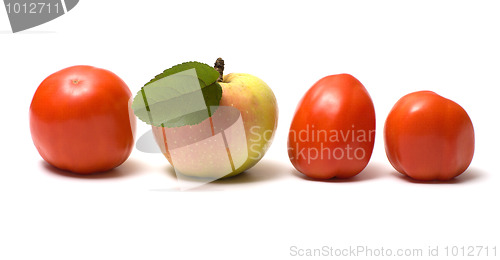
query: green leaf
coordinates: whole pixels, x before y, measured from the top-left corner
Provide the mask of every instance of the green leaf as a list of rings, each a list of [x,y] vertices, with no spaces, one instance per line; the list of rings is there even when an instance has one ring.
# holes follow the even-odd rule
[[[187,62],[175,66],[166,70],[147,83],[141,89],[134,98],[132,105],[133,112],[139,119],[151,125],[157,126],[176,127],[199,124],[204,120],[211,116],[219,104],[222,94],[222,87],[216,82],[219,74],[215,69],[206,64],[195,62]]]
[[[197,77],[198,75],[199,80],[203,81],[207,86],[217,81],[219,74],[214,68],[206,64],[198,62],[192,61],[191,62],[187,62],[176,65],[170,68],[165,70],[160,74],[156,75],[150,82],[146,83],[146,85],[150,84],[162,78],[181,72],[191,69],[196,69]]]

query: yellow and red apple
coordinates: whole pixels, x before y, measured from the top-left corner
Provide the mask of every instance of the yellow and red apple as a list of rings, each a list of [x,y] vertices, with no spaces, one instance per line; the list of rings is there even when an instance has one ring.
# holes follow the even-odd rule
[[[211,178],[215,179],[237,175],[255,165],[264,155],[271,144],[277,126],[278,114],[277,102],[273,92],[265,82],[253,75],[242,73],[232,73],[224,76],[222,82],[218,82],[222,89],[222,96],[218,107],[212,116],[195,125],[187,125],[173,128],[153,126],[153,134],[164,155],[173,166],[177,172],[190,176]]]

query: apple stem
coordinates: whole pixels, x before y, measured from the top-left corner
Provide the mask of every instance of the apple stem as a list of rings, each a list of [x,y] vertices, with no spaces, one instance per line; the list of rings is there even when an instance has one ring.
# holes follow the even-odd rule
[[[218,77],[217,82],[222,82],[223,80],[224,63],[224,61],[223,59],[219,57],[216,61],[214,65],[215,71],[216,69],[219,73],[219,79]]]

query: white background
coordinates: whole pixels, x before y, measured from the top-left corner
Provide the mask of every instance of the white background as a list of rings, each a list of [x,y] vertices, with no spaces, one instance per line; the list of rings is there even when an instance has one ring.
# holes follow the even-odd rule
[[[498,152],[498,90],[500,86],[500,5],[498,1],[230,1],[111,1],[83,0],[71,11],[55,21],[12,35],[5,10],[0,7],[0,77],[2,124],[1,130],[0,215],[0,259],[292,259],[290,247],[307,248],[365,246],[378,249],[421,248],[440,246],[440,255],[444,256],[444,246],[500,246]],[[272,147],[259,164],[241,176],[207,185],[193,191],[177,192],[177,182],[162,154],[147,154],[134,150],[128,161],[110,173],[89,177],[79,177],[50,169],[39,156],[30,138],[28,111],[33,94],[42,80],[52,73],[69,66],[83,64],[109,69],[121,77],[134,93],[154,76],[170,66],[186,61],[195,60],[211,64],[220,56],[226,60],[226,72],[246,72],[260,77],[274,90],[280,109],[278,129]],[[297,103],[308,88],[322,77],[338,73],[350,73],[359,79],[369,91],[375,104],[377,119],[377,134],[373,157],[367,169],[351,180],[319,182],[304,180],[287,159],[286,144],[287,132]],[[452,182],[444,184],[423,184],[410,182],[394,171],[385,156],[382,134],[384,120],[393,104],[403,95],[418,90],[432,90],[461,104],[472,118],[476,135],[476,152],[469,170]],[[138,121],[139,135],[149,129]]]

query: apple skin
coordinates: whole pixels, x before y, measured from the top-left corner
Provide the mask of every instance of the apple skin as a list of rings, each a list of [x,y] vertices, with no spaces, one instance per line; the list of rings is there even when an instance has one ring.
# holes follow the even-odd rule
[[[257,164],[271,145],[277,125],[278,117],[278,108],[275,95],[266,83],[253,75],[242,73],[231,73],[223,77],[223,81],[218,83],[222,86],[222,97],[218,108],[211,118],[206,119],[198,125],[169,128],[152,126],[155,139],[166,158],[178,172],[188,176],[217,179],[234,176],[248,169]],[[223,166],[227,161],[228,156],[227,149],[231,152],[232,160],[242,162],[240,166],[228,172]],[[218,131],[226,129],[225,133],[228,146],[224,147],[223,139],[214,139],[215,137],[210,129]],[[238,118],[240,114],[243,127],[231,129],[225,122]],[[177,153],[174,161],[172,151]],[[185,147],[179,154],[179,147]],[[240,132],[244,129],[245,135]],[[236,108],[234,109],[223,109],[221,108]],[[212,129],[210,125],[217,126]],[[215,144],[219,149],[213,148]],[[167,135],[170,148],[167,143]]]

